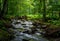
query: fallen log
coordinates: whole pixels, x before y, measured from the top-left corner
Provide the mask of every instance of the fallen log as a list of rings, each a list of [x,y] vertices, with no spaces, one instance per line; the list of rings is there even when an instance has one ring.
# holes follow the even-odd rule
[[[46,33],[43,35],[48,36],[55,36],[55,33],[59,34],[57,33],[60,32],[60,27],[55,25],[48,25],[50,26],[45,26],[47,27],[43,29]]]

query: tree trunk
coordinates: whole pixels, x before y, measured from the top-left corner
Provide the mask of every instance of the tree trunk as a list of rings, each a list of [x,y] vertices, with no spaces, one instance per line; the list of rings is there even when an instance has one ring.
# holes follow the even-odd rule
[[[43,20],[46,21],[46,5],[45,0],[43,0]]]
[[[60,11],[59,13],[59,20],[60,18]]]
[[[7,5],[7,1],[9,0],[3,0],[3,6],[1,11],[0,12],[0,20],[2,18],[4,14],[6,14],[8,6]]]

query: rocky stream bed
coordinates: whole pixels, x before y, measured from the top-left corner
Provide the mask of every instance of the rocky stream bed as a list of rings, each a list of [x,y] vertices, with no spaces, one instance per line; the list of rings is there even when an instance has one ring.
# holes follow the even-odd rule
[[[47,39],[42,37],[41,32],[44,33],[46,32],[42,32],[39,28],[41,26],[38,26],[38,27],[34,29],[34,26],[32,21],[28,20],[29,21],[23,20],[16,20],[14,19],[11,24],[12,24],[13,28],[10,28],[14,31],[15,35],[14,33],[15,38],[12,40],[10,41],[49,41]]]

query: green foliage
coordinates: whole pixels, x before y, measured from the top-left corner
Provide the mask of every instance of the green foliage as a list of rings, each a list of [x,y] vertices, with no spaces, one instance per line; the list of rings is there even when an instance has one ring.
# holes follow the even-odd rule
[[[12,39],[13,36],[14,35],[7,32],[8,31],[2,30],[0,28],[0,41],[10,41],[10,36]]]
[[[9,35],[8,32],[5,31],[0,29],[0,39],[6,37],[10,36]]]
[[[59,26],[60,25],[60,21],[58,20],[50,20],[49,23]]]
[[[9,32],[8,30],[7,26],[6,28],[4,23],[1,19],[0,21],[0,41],[10,41],[10,36],[12,40],[13,36],[14,37],[12,33],[14,33],[10,30]]]
[[[3,21],[0,20],[0,29],[3,25]]]

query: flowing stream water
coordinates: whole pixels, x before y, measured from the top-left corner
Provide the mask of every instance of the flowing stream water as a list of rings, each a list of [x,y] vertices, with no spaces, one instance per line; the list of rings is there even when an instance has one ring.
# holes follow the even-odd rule
[[[15,28],[12,28],[15,33],[14,36],[16,37],[12,40],[10,41],[30,41],[32,39],[34,41],[49,41],[47,39],[42,37],[40,32],[38,31],[35,32],[35,34],[29,34],[26,32],[31,31],[30,27],[31,29],[33,27],[32,22],[33,21],[28,21],[24,20],[26,21],[19,20],[15,20],[15,18],[12,22],[12,26]],[[38,28],[37,30],[39,30]]]

